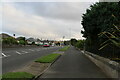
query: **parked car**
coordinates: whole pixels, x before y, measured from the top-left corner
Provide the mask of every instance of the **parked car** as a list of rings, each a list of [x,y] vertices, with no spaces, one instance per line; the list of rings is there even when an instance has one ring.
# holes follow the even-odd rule
[[[41,42],[40,41],[39,43],[35,45],[39,46],[43,46],[43,43]]]
[[[45,43],[44,42],[43,47],[50,47],[49,43]]]

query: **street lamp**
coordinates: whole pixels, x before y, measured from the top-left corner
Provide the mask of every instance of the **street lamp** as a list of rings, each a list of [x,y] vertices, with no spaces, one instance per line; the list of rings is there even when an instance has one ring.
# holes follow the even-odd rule
[[[65,36],[63,36],[63,46],[64,44],[64,40]]]

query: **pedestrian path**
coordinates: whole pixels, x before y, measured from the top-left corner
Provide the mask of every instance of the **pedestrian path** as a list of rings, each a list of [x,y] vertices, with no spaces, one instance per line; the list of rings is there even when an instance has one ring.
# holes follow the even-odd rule
[[[79,51],[77,50],[73,47],[72,47],[62,55],[49,69],[38,79],[43,78],[106,78],[106,75],[92,62],[83,54]]]

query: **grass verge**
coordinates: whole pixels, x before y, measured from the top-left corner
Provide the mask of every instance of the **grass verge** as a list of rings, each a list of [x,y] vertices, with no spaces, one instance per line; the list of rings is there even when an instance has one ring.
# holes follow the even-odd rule
[[[59,55],[60,57],[60,54],[50,54],[46,56],[43,56],[39,58],[36,60],[35,61],[35,62],[46,63],[50,63],[54,61]]]
[[[69,49],[71,47],[67,46],[63,48],[58,51],[65,51]]]
[[[25,72],[10,72],[2,75],[2,80],[29,80],[35,77],[35,76],[29,73]]]
[[[120,63],[120,58],[109,58],[109,59]]]

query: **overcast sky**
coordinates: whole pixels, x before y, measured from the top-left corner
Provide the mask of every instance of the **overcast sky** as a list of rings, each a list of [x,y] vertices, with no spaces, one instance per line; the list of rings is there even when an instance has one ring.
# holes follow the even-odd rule
[[[48,39],[62,40],[62,37],[65,36],[65,39],[75,38],[78,39],[83,39],[81,32],[82,27],[81,23],[82,17],[81,17],[84,12],[85,14],[86,9],[89,8],[90,5],[94,3],[92,2],[7,2],[3,4],[2,5],[2,11],[0,5],[0,13],[2,13],[2,32],[8,33],[12,35],[12,34],[16,34],[16,36],[24,36],[28,38],[29,37],[37,38]]]

